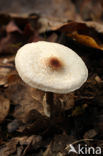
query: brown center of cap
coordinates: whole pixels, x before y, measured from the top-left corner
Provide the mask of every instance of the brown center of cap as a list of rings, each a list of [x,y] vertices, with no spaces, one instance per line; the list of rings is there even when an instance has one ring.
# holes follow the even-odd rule
[[[48,67],[49,67],[53,70],[58,70],[62,69],[64,65],[63,66],[63,62],[59,59],[55,57],[50,57],[49,59],[48,57],[47,63]]]

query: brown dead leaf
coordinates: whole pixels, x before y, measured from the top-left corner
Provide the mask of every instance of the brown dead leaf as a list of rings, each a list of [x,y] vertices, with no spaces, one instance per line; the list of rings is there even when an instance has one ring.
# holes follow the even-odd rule
[[[82,44],[86,46],[98,49],[103,50],[103,47],[102,47],[95,41],[96,40],[91,37],[86,35],[80,34],[76,32],[74,32],[70,34],[67,35],[70,37]]]
[[[26,43],[35,41],[40,40],[40,38],[38,34],[39,25],[38,25],[37,21],[38,17],[36,16],[31,16],[21,17],[13,15],[9,15],[9,21],[7,25],[5,25],[5,22],[2,22],[2,27],[3,27],[5,28],[1,31],[4,32],[5,32],[0,39],[0,53],[13,54],[15,54],[20,47]],[[5,18],[3,19],[6,20],[5,17],[6,16],[1,15],[1,18]]]
[[[56,41],[58,37],[59,36],[55,33],[52,33],[52,35],[50,35],[48,39],[47,40],[47,41],[52,42],[56,42]]]
[[[0,85],[5,85],[7,80],[6,76],[7,76],[10,71],[10,69],[8,67],[7,69],[5,65],[1,65],[0,70]]]
[[[83,137],[85,138],[83,139],[94,138],[97,134],[97,133],[95,129],[91,129],[85,133]]]
[[[18,84],[21,80],[16,71],[15,70],[11,72],[7,75],[6,87],[17,83]]]
[[[55,137],[48,146],[46,150],[43,154],[43,156],[55,156],[56,154],[56,156],[60,154],[61,152],[62,156],[65,156],[66,152],[65,154],[65,149],[67,145],[68,144],[72,143],[73,140],[74,142],[74,137],[73,136],[69,136],[65,134],[61,134],[63,135],[59,135],[55,136]]]
[[[40,26],[38,24],[38,27],[34,26],[31,21],[31,24],[30,21],[25,25],[24,29],[24,33],[23,31],[25,37],[28,38],[28,42],[36,42],[44,39],[41,37],[40,36],[38,33],[38,30]]]
[[[6,27],[6,32],[8,33],[17,32],[22,33],[22,32],[19,28],[15,23],[13,20],[11,20]]]
[[[100,31],[99,28],[99,27],[103,27],[102,26],[102,25],[100,26],[100,23],[99,26],[98,25],[97,27],[98,23],[97,24],[93,25],[93,21],[90,25],[90,22],[86,22],[80,21],[82,22],[71,21],[73,22],[70,22],[63,24],[57,28],[52,29],[58,31],[65,33],[65,35],[69,36],[70,37],[80,43],[89,47],[95,48],[101,50],[103,50],[103,41],[101,36],[103,33],[103,32],[102,28]],[[96,25],[96,27],[94,26]],[[100,34],[101,32],[101,35]]]
[[[25,33],[28,37],[28,34],[30,37],[31,33],[32,35],[34,31],[30,23],[27,23],[24,28],[24,35]]]
[[[75,5],[76,5],[79,12],[81,16],[84,20],[89,20],[93,21],[91,20],[98,21],[102,21],[103,8],[103,4],[102,0],[94,1],[96,0],[83,0],[85,1],[77,0]]]
[[[75,21],[69,21],[71,22],[59,23],[58,26],[55,26],[50,29],[53,30],[57,30],[63,32],[70,33],[74,31],[80,31],[80,30],[84,32],[87,32],[88,31],[88,27],[86,26],[85,22],[80,22],[82,23]]]
[[[8,132],[9,133],[15,132],[19,127],[20,127],[21,123],[19,120],[15,119],[13,121],[9,122],[7,126]]]
[[[103,81],[100,77],[101,76],[97,75],[95,77],[95,81],[98,83],[102,83]]]
[[[72,112],[72,116],[79,116],[77,115],[83,114],[83,113],[88,106],[89,105],[85,104],[81,106],[77,106]]]
[[[15,153],[17,154],[15,155],[24,156],[31,148],[32,147],[34,149],[36,149],[40,147],[41,137],[39,136],[33,135],[29,137],[28,136],[18,137],[12,138],[9,142],[8,141],[5,145],[1,146],[0,151],[0,156],[9,156]]]
[[[2,123],[8,114],[10,107],[10,103],[9,99],[5,98],[4,96],[0,95],[0,123]]]
[[[88,27],[92,28],[98,32],[99,33],[103,34],[103,24],[98,22],[92,21],[89,21],[85,22]]]
[[[43,102],[43,99],[45,92],[42,91],[34,88],[30,88],[30,93],[31,91],[32,98],[41,103]]]
[[[13,63],[14,61],[14,57],[2,57],[4,58],[0,58],[0,85],[5,85],[3,86],[7,85],[7,81],[8,75],[14,71],[14,67]]]
[[[36,110],[43,115],[44,115],[43,108],[43,98],[45,93],[44,92],[37,89],[32,88],[28,87],[27,88],[29,89],[25,89],[25,93],[22,94],[23,97],[24,95],[25,99],[20,101],[20,105],[21,103],[22,107],[19,108],[21,109],[16,110],[16,113],[21,116],[22,115],[23,116],[25,116],[25,113],[27,113],[32,110],[34,110],[32,109]],[[73,108],[74,104],[75,104],[74,101],[74,93],[70,93],[68,94],[63,94],[65,95],[59,94],[54,94],[54,104],[57,105],[58,105],[57,107],[59,107],[59,106],[58,103],[61,103],[63,110],[68,110],[72,108]],[[20,112],[17,112],[22,110],[22,109],[23,106],[23,109],[24,113],[22,113],[21,111],[21,115],[19,114]],[[19,96],[20,97],[21,95],[19,95]],[[17,92],[19,91],[15,91]],[[20,94],[20,90],[19,92]],[[27,103],[28,101],[28,105]]]
[[[18,49],[19,49],[22,44],[22,43],[24,40],[22,35],[17,33],[13,33],[15,34],[9,34],[5,37],[3,37],[0,41],[0,53],[8,53],[6,54],[10,53],[15,54]]]
[[[60,102],[62,106],[63,110],[67,110],[71,109],[74,105],[75,104],[74,101],[74,93],[71,93],[67,94],[54,94],[54,102],[56,106],[59,102]]]
[[[18,83],[12,83],[12,85],[9,85],[7,89],[6,87],[5,95],[12,101],[12,104],[16,106],[17,105],[17,107],[16,107],[14,113],[13,111],[13,116],[15,116],[15,118],[23,121],[24,123],[26,119],[27,120],[26,116],[27,116],[28,113],[32,110],[34,110],[42,114],[43,115],[44,115],[43,108],[42,104],[39,98],[39,97],[41,98],[39,94],[39,92],[35,92],[37,93],[33,95],[37,98],[35,99],[33,98],[31,93],[31,89],[32,91],[33,89],[25,84],[20,80]],[[37,97],[35,96],[36,94],[37,96]]]
[[[0,76],[0,86],[7,84],[6,83],[6,79],[5,78]]]

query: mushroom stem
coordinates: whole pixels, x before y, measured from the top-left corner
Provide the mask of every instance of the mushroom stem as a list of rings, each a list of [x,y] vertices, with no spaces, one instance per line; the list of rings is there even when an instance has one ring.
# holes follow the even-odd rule
[[[44,112],[47,117],[49,117],[53,116],[54,113],[52,112],[54,112],[53,109],[54,111],[53,106],[53,93],[51,92],[45,92],[44,99],[43,97],[43,102]]]

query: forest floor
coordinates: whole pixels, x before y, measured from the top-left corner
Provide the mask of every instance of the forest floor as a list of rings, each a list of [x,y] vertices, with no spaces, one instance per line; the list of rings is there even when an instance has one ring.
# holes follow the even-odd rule
[[[34,1],[29,0],[30,3],[27,8],[27,2],[21,1],[13,1],[11,7],[8,7],[8,0],[5,6],[3,1],[0,2],[1,9],[0,16],[0,156],[66,156],[83,155],[81,154],[69,153],[70,145],[71,144],[77,149],[78,143],[84,148],[86,144],[89,147],[100,147],[103,154],[103,1],[73,0],[66,1],[52,0],[49,2],[45,0],[45,6],[42,0],[32,2]],[[75,51],[84,61],[88,68],[89,74],[87,82],[78,90],[72,93],[64,95],[59,95],[55,94],[54,101],[58,103],[60,99],[66,104],[62,116],[57,116],[53,119],[46,117],[43,111],[43,100],[44,92],[32,88],[23,83],[16,71],[14,61],[17,50],[26,43],[39,41],[41,40],[60,43],[67,46]],[[95,150],[95,153],[90,155],[97,155]],[[51,3],[50,10],[48,8]],[[17,6],[16,10],[13,6]],[[85,147],[83,151],[85,152]]]

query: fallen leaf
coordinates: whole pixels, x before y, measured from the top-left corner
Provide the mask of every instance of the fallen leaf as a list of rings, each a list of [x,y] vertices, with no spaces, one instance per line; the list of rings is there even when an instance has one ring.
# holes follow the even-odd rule
[[[103,47],[102,47],[95,41],[96,40],[91,37],[86,35],[80,34],[76,32],[72,32],[74,33],[68,34],[68,36],[74,39],[80,43],[86,46],[99,49],[102,50],[103,50]]]
[[[0,85],[5,85],[7,81],[7,76],[10,71],[10,68],[6,68],[6,65],[2,64],[0,66],[1,66],[0,69]]]
[[[20,45],[23,45],[22,41],[23,42],[24,41],[23,36],[24,35],[22,35],[17,32],[13,33],[6,34],[8,35],[4,37],[0,40],[0,53],[4,53],[9,54],[7,53],[11,54],[9,53],[15,54],[17,50],[22,46]]]
[[[47,41],[52,42],[56,42],[56,41],[58,37],[59,36],[55,33],[52,33],[52,35],[50,35],[48,39],[47,40]]]
[[[32,110],[34,110],[42,114],[43,115],[44,115],[43,108],[43,106],[40,100],[41,98],[40,95],[36,92],[37,98],[34,93],[34,95],[36,97],[36,99],[32,97],[33,94],[31,94],[32,92],[32,88],[22,82],[22,80],[18,81],[18,83],[12,83],[12,85],[10,85],[6,88],[5,93],[6,97],[8,97],[12,102],[12,104],[16,106],[14,112],[13,111],[13,115],[16,119],[23,120],[21,121],[26,122],[24,121],[28,119],[26,117],[28,113]],[[40,97],[40,99],[38,98]],[[35,91],[34,92],[35,94]]]
[[[8,114],[10,107],[10,103],[9,99],[5,98],[4,96],[0,95],[0,123],[2,123]]]
[[[43,154],[43,156],[55,156],[56,154],[56,156],[60,154],[58,153],[62,153],[62,156],[66,156],[64,155],[68,153],[65,153],[65,149],[67,145],[68,144],[72,143],[73,140],[74,142],[74,137],[73,136],[69,136],[65,134],[61,134],[63,135],[56,135],[49,145],[48,146],[46,150]]]
[[[97,134],[96,130],[95,129],[91,129],[85,133],[83,137],[84,137],[84,139],[94,138]]]
[[[4,57],[0,59],[0,85],[1,85],[5,86],[7,83],[7,79],[10,73],[12,73],[14,70],[14,64],[13,66],[14,58],[12,57],[8,57],[6,58]]]
[[[73,21],[69,21],[71,22],[67,22],[58,24],[58,26],[54,27],[56,26],[52,27],[51,31],[52,30],[56,30],[55,31],[57,30],[61,32],[70,33],[75,32],[73,31],[77,31],[88,32],[89,30],[89,29],[85,22],[81,21],[82,22]]]
[[[11,133],[16,131],[20,125],[21,123],[19,120],[15,119],[9,123],[7,127],[8,128],[8,132]]]
[[[31,91],[32,98],[41,103],[43,102],[43,99],[45,92],[42,91],[34,88],[30,88],[30,93]]]
[[[11,20],[6,27],[6,32],[8,33],[17,32],[22,33],[22,32],[19,28],[15,23],[13,20]]]
[[[74,105],[75,104],[74,101],[74,93],[70,93],[68,94],[54,94],[54,101],[55,105],[59,103],[60,102],[62,106],[63,111],[64,110],[68,110],[71,109]]]
[[[13,71],[8,74],[6,80],[7,78],[6,85],[5,83],[6,87],[17,83],[18,84],[21,80],[16,71],[15,70]]]
[[[83,113],[87,107],[89,105],[85,104],[84,105],[80,106],[82,107],[78,106],[72,111],[72,116],[77,116],[81,114],[83,114]]]
[[[90,0],[91,1],[87,0],[82,1],[78,0],[75,5],[79,6],[78,7],[78,10],[81,16],[84,20],[89,20],[93,21],[91,20],[97,21],[101,21],[102,20],[103,8],[103,4],[101,0],[98,1]]]
[[[86,22],[85,22],[88,27],[92,28],[98,32],[99,33],[103,34],[103,24],[95,21],[88,21]]]
[[[13,138],[8,142],[4,145],[1,146],[0,151],[0,156],[9,156],[15,153],[17,154],[15,155],[18,155],[18,151],[20,156],[22,156],[20,155],[24,156],[31,148],[31,145],[33,149],[38,149],[40,147],[41,137],[39,136],[33,135],[29,137],[28,136],[18,137]],[[30,149],[29,148],[30,146]]]
[[[101,76],[97,75],[95,77],[95,81],[98,83],[102,83],[103,81],[100,77]]]

